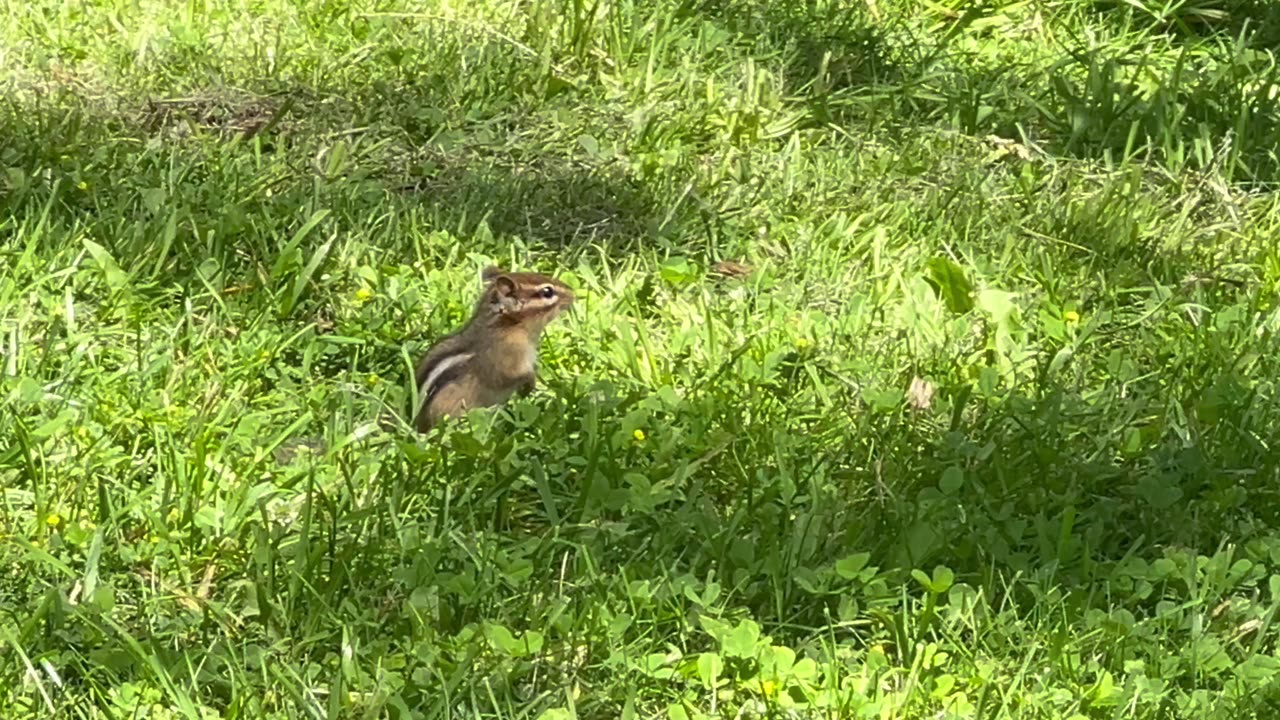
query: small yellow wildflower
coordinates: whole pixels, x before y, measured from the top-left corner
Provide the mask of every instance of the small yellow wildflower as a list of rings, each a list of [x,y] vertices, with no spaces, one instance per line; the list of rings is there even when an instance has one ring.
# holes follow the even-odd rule
[[[370,373],[366,378],[366,384],[372,387],[376,385],[380,382],[381,378],[375,373]]]
[[[638,442],[642,442],[646,439],[646,435],[643,430],[639,429],[633,430],[633,438]]]
[[[52,513],[46,517],[45,521],[46,525],[52,529],[56,529],[62,525],[64,519],[57,513]]]
[[[373,298],[373,292],[367,288],[362,287],[356,291],[355,295],[356,301],[362,304],[367,302]]]
[[[811,343],[807,338],[800,337],[802,338],[798,338],[794,341],[794,345],[797,350],[804,350],[810,347]]]
[[[1078,323],[1080,320],[1080,316],[1078,312],[1069,310],[1063,313],[1063,319],[1068,323]]]
[[[777,694],[778,686],[778,682],[771,680],[761,680],[761,692],[766,697],[771,697]]]

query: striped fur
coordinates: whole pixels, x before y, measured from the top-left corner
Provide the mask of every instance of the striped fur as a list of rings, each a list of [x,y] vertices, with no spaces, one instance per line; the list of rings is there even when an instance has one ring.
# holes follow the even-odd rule
[[[460,413],[471,408],[502,404],[517,390],[531,390],[534,386],[537,349],[542,329],[575,302],[573,292],[558,280],[538,273],[510,272],[491,267],[481,271],[483,290],[469,321],[462,329],[441,339],[430,349],[417,368],[415,378],[419,393],[415,424],[419,432],[427,432],[442,416]]]

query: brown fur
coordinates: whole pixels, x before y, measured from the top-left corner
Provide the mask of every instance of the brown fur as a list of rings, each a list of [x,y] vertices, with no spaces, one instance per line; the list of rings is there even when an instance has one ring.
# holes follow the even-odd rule
[[[445,416],[457,415],[474,408],[494,406],[506,402],[516,391],[529,392],[534,388],[537,350],[543,328],[573,304],[575,297],[568,287],[552,277],[536,273],[506,271],[491,266],[482,272],[483,289],[469,322],[461,329],[440,339],[426,354],[414,374],[423,403],[414,421],[419,432],[427,432]],[[543,296],[549,286],[552,297]],[[430,378],[432,387],[422,387]]]

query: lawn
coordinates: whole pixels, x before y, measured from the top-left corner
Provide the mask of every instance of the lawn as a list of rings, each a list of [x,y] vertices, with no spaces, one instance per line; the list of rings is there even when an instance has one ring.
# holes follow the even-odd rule
[[[1280,194],[1280,5],[1262,0],[547,0],[448,2],[297,0],[5,0],[0,32],[0,718],[42,718],[849,718],[1242,719],[1280,716]],[[412,367],[431,342],[468,317],[487,263],[555,274],[575,289],[579,303],[543,337],[539,390],[500,409],[453,419],[424,437],[411,432]],[[744,277],[715,273],[722,260],[750,266]]]

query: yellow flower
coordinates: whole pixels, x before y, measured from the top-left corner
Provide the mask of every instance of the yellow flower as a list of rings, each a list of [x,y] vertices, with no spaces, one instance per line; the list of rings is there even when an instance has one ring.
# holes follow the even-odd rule
[[[1063,319],[1068,323],[1078,323],[1080,320],[1080,316],[1078,312],[1069,310],[1063,313]]]
[[[776,695],[778,688],[777,682],[770,680],[761,680],[761,691],[764,696],[769,697]]]
[[[57,529],[63,522],[63,518],[57,513],[52,513],[46,517],[45,522],[47,526],[53,529]]]
[[[646,435],[643,430],[639,429],[633,430],[633,438],[638,442],[642,442],[646,439]]]
[[[362,304],[367,302],[373,298],[373,292],[367,288],[362,287],[356,291],[355,295],[356,301]]]
[[[811,342],[806,338],[801,337],[794,340],[794,345],[797,350],[804,350],[811,346]]]
[[[375,373],[370,373],[366,379],[366,384],[372,387],[376,385],[380,382],[381,378]]]
[[[80,190],[87,190],[89,186],[87,182],[85,181],[80,181],[77,186]]]

